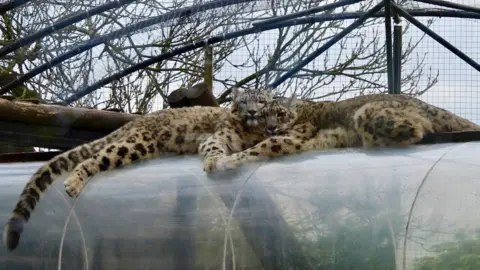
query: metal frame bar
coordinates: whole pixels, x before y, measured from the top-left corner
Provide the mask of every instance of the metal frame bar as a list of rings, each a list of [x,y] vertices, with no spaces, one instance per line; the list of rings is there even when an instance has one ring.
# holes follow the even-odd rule
[[[394,94],[393,69],[393,61],[392,28],[392,17],[391,0],[384,0],[385,18],[385,27],[386,39],[385,44],[387,63],[387,67],[388,89],[388,94]]]
[[[393,38],[393,66],[394,64],[393,73],[393,93],[396,94],[401,94],[401,80],[402,58],[402,26],[400,25],[395,25],[394,27]]]
[[[441,0],[415,0],[413,1],[434,5],[445,7],[458,9],[462,10],[476,13],[480,13],[480,8],[470,6]]]
[[[88,17],[93,16],[106,11],[122,6],[137,0],[120,0],[118,1],[114,1],[91,9],[74,15],[63,19],[58,20],[53,24],[34,33],[23,38],[19,39],[14,43],[4,47],[0,48],[0,57],[3,57],[12,52],[22,47],[30,44],[35,41],[40,39],[54,32],[62,29],[70,25],[80,21]]]
[[[82,97],[111,82],[155,63],[192,50],[203,47],[208,44],[210,45],[234,38],[263,31],[265,31],[292,25],[299,24],[295,19],[294,21],[286,21],[275,24],[270,24],[260,27],[253,27],[243,30],[233,32],[223,35],[216,36],[203,41],[198,41],[149,59],[131,66],[125,69],[99,81],[68,97],[62,104],[67,105]],[[369,18],[383,7],[384,3],[382,2],[361,17],[340,33],[330,40],[318,50],[311,55],[310,55],[303,61],[272,84],[277,86],[289,77],[337,42],[342,38]]]
[[[213,37],[203,41],[196,42],[174,49],[173,50],[142,62],[136,64],[120,72],[114,74],[95,83],[72,95],[60,103],[66,105],[67,105],[111,82],[157,62],[162,61],[169,58],[207,45],[211,45],[219,42],[246,35],[294,25],[305,24],[301,21],[297,20],[289,20],[273,24],[267,24],[229,33]],[[0,94],[4,91],[8,91],[7,87],[14,87],[9,84],[0,90]],[[341,6],[347,5],[351,4],[351,0],[349,1],[345,1]],[[324,5],[326,6],[315,8],[316,9],[328,7],[332,9],[332,5]],[[340,5],[338,4],[334,6]]]
[[[66,105],[121,77],[125,76],[139,69],[144,68],[151,64],[161,61],[173,56],[198,48],[207,44],[213,44],[236,37],[283,27],[312,23],[316,23],[335,20],[356,19],[361,18],[367,14],[364,12],[352,12],[348,13],[326,14],[297,18],[298,14],[292,14],[277,18],[281,23],[272,24],[268,21],[264,21],[254,24],[256,27],[223,35],[214,37],[205,42],[198,42],[182,47],[177,48],[167,53],[137,64],[101,80],[87,87],[65,100],[62,104]],[[14,87],[22,83],[40,73],[60,63],[69,58],[104,42],[106,38],[112,38],[127,34],[133,29],[137,30],[159,22],[159,17],[165,21],[172,19],[172,15],[179,15],[178,10],[139,23],[121,31],[116,31],[110,34],[96,39],[105,39],[95,45],[95,39],[88,41],[82,45],[54,59],[48,63],[40,66],[0,89],[0,94],[4,94]],[[480,19],[480,13],[478,8],[470,7],[447,2],[439,0],[416,0],[421,2],[459,8],[467,11],[437,10],[410,10],[406,11],[401,8],[400,13],[405,12],[414,16],[439,17],[448,17]],[[461,58],[478,70],[478,64],[452,46],[449,49],[449,43],[437,35],[427,28],[419,26],[419,28]],[[386,13],[379,11],[371,15],[371,17],[388,17]],[[317,10],[324,10],[326,5],[305,12],[311,13]],[[183,15],[188,14],[195,7],[190,7],[180,10],[187,11]],[[393,68],[394,76],[399,76],[395,72],[401,71],[397,68]],[[253,1],[251,0],[237,0],[236,3]],[[346,5],[351,4],[351,0],[343,2]],[[288,77],[282,76],[282,82]],[[411,21],[412,16],[405,19]],[[216,4],[214,8],[218,7],[219,0]],[[413,18],[417,24],[421,23]],[[287,73],[291,76],[294,72]],[[292,16],[296,18],[288,20]],[[74,52],[71,56],[67,54]],[[197,5],[196,12],[199,12]],[[354,3],[359,0],[353,0]],[[227,0],[230,4],[234,4]],[[393,60],[395,66],[395,58]],[[396,4],[392,3],[397,8]]]
[[[14,0],[9,2],[0,4],[0,14],[2,15],[8,11],[9,11],[27,3],[31,1],[32,0]]]
[[[476,19],[480,19],[480,14],[475,13],[471,12],[448,10],[441,10],[435,9],[429,10],[425,10],[407,9],[408,13],[416,17],[440,17],[457,18]],[[301,18],[294,20],[299,24],[316,23],[328,21],[340,20],[357,19],[364,15],[366,12],[345,12],[343,13],[325,14],[306,17],[307,18]],[[385,17],[385,13],[383,11],[379,11],[371,17],[381,18]]]
[[[327,50],[341,39],[347,35],[356,28],[362,24],[373,15],[377,12],[381,10],[385,3],[382,1],[371,9],[358,19],[343,30],[325,43],[325,44],[301,61],[290,70],[281,76],[275,81],[268,86],[275,88],[289,78],[294,74],[299,71],[305,66],[312,61],[317,57]]]
[[[24,82],[45,71],[61,63],[66,60],[109,40],[123,36],[135,31],[160,23],[174,19],[188,16],[197,13],[212,9],[220,8],[221,7],[255,1],[256,0],[221,0],[217,1],[212,1],[205,4],[197,5],[183,8],[168,12],[159,16],[136,23],[114,31],[107,35],[97,37],[89,40],[69,51],[54,58],[48,62],[41,65],[4,86],[0,90],[0,95],[4,94],[15,87],[20,85]]]
[[[432,38],[439,43],[456,55],[478,71],[480,71],[480,65],[468,56],[447,41],[424,25],[403,9],[396,4],[395,3],[391,3],[392,8],[400,15]]]
[[[265,26],[269,24],[279,23],[280,22],[288,20],[295,19],[316,13],[325,11],[357,3],[364,1],[365,0],[341,0],[336,2],[318,7],[290,14],[269,19],[267,19],[251,24],[255,27],[260,27]]]
[[[67,105],[104,86],[111,82],[157,62],[161,61],[188,51],[203,47],[206,43],[203,41],[199,41],[182,47],[179,47],[168,52],[136,64],[92,84],[67,98],[62,104]],[[207,43],[211,45],[223,41],[237,37],[242,35],[246,35],[284,27],[304,24],[346,19],[352,19],[359,18],[365,15],[365,12],[353,12],[351,13],[344,13],[320,15],[286,21],[280,23],[267,25],[262,27],[254,27],[213,37],[207,40]],[[480,14],[468,12],[452,11],[440,11],[436,10],[430,11],[419,11],[411,10],[410,12],[418,16],[425,16],[429,17],[433,16],[450,17],[461,17],[476,18],[480,19]],[[373,17],[383,17],[385,16],[383,12],[376,12]]]
[[[205,4],[187,7],[170,12],[126,27],[115,31],[109,34],[91,39],[71,50],[54,58],[47,63],[41,65],[11,82],[3,86],[0,90],[0,95],[4,94],[15,87],[20,85],[26,81],[43,72],[61,63],[66,60],[103,43],[108,40],[120,37],[130,33],[134,31],[148,27],[152,25],[167,21],[180,17],[189,16],[195,13],[202,12],[211,9],[248,2],[254,2],[255,0],[228,0],[221,0],[219,1],[212,1]],[[304,11],[314,13],[320,10],[327,10],[332,8],[339,7],[362,1],[364,0],[345,0],[345,1],[326,5],[312,9],[315,12],[309,11]],[[292,15],[299,16],[294,14],[286,15],[287,18]]]
[[[206,40],[197,41],[184,46],[180,47],[133,65],[125,69],[120,71],[100,80],[78,92],[70,96],[61,103],[63,105],[67,105],[91,93],[101,87],[113,81],[128,75],[136,71],[147,67],[156,63],[192,50],[204,47],[208,44],[211,45],[228,40],[238,37],[279,28],[280,28],[297,24],[296,22],[287,21],[276,24],[271,24],[261,27],[262,28],[253,27],[233,32],[212,37]],[[1,93],[3,89],[0,92]]]

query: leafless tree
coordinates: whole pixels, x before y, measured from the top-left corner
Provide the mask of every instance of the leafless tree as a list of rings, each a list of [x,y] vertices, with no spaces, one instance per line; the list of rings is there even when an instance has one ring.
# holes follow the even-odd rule
[[[180,46],[216,35],[250,27],[254,20],[275,16],[279,16],[332,2],[319,0],[298,1],[291,0],[273,1],[254,2],[221,8],[176,19],[136,31],[127,35],[117,37],[75,56],[29,80],[27,86],[39,92],[45,101],[58,102],[87,86],[127,67]],[[221,103],[228,101],[229,90],[233,85],[260,86],[273,81],[345,27],[346,23],[341,21],[326,22],[288,27],[238,38],[215,44],[214,49],[214,89]],[[383,18],[369,19],[366,24],[343,39],[330,50],[300,71],[277,89],[279,95],[291,94],[293,89],[302,97],[315,99],[334,94],[339,98],[346,93],[382,92],[386,91],[386,62],[384,40],[380,35],[384,31]],[[203,72],[204,53],[201,48],[161,62],[117,80],[77,101],[72,105],[96,108],[121,108],[128,112],[148,112],[159,98],[165,99],[169,92],[178,87],[188,87],[202,80]],[[2,66],[23,74],[89,40],[178,8],[202,3],[202,0],[181,1],[173,0],[169,2],[142,0],[86,19],[58,31],[2,60]],[[2,45],[44,28],[61,18],[105,3],[93,0],[65,1],[42,1],[31,2],[6,14],[14,28],[15,37],[8,37],[2,28]],[[422,56],[413,58],[413,52],[420,40],[404,41],[403,63],[417,62],[415,67],[402,75],[402,88],[404,92],[415,94],[429,89],[436,81],[436,77],[426,71]],[[373,5],[369,0],[359,5],[334,11],[339,12],[366,10]],[[329,86],[337,85],[346,78],[347,82],[327,93],[319,92]],[[426,78],[428,82],[423,89],[418,89],[418,82]],[[16,58],[12,67],[12,57]]]
[[[361,27],[356,29],[343,39],[276,89],[279,96],[295,93],[303,98],[314,99],[319,99],[332,96],[337,100],[342,98],[346,94],[357,94],[388,92],[386,54],[384,33],[385,29],[383,18],[370,19]],[[268,46],[262,46],[258,41],[258,37],[244,38],[246,44],[249,49],[250,58],[256,71],[247,77],[253,79],[249,84],[253,86],[265,85],[274,81],[323,44],[351,23],[337,20],[328,22],[302,25],[283,28],[276,30],[276,40],[270,38]],[[414,50],[426,35],[422,35],[419,39],[404,40],[402,51],[402,66],[408,63],[414,68],[403,69],[401,84],[403,93],[414,95],[422,94],[438,82],[438,74],[427,68],[425,61],[425,55],[415,55]],[[285,0],[280,2],[272,1],[270,7],[261,17],[279,16],[306,9],[326,3],[326,1],[301,1]],[[375,3],[367,0],[359,4],[335,10],[336,13],[368,11]],[[226,100],[229,90],[220,95],[220,100]],[[408,32],[411,26],[404,22],[404,33]],[[400,4],[406,4],[406,1],[396,1]],[[427,25],[431,25],[434,20],[429,20]],[[423,81],[423,88],[418,84]],[[329,10],[328,14],[334,13]]]

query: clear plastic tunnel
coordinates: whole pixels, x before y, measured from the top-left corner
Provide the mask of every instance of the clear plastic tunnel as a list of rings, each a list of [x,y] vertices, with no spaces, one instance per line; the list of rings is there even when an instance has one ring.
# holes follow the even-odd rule
[[[118,269],[398,269],[438,269],[445,262],[480,262],[478,250],[480,241],[476,236],[480,227],[480,143],[442,144],[397,149],[368,151],[351,149],[309,153],[282,158],[260,164],[252,164],[235,171],[207,176],[202,170],[200,158],[180,156],[156,159],[99,175],[91,180],[75,203],[63,192],[63,177],[46,194],[26,226],[18,247],[12,252],[0,247],[0,269],[24,270],[29,269],[103,270]],[[18,163],[0,165],[0,211],[2,223],[6,222],[22,189],[30,176],[43,163]],[[454,250],[468,242],[471,248]],[[450,258],[442,261],[442,256],[448,253]]]

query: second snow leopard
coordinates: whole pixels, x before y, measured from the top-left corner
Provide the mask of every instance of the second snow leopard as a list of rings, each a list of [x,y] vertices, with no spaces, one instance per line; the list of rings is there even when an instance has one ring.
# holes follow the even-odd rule
[[[275,130],[274,135],[252,147],[217,160],[211,171],[221,171],[235,168],[246,162],[251,162],[279,156],[313,150],[322,150],[332,148],[357,147],[382,147],[405,146],[415,144],[421,141],[426,134],[459,131],[480,131],[480,126],[451,112],[406,95],[373,94],[369,95],[363,95],[337,102],[326,101],[322,102],[305,102],[294,107],[286,108],[280,104],[276,105],[283,110],[289,110],[294,117],[290,117],[290,125],[283,125],[282,129]],[[276,114],[277,110],[268,110],[268,113]],[[276,118],[272,114],[269,118]]]

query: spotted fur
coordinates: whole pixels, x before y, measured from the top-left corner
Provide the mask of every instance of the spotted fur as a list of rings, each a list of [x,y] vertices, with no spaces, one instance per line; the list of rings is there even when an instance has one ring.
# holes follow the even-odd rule
[[[292,99],[284,101],[277,101],[271,100],[264,103],[265,105],[258,112],[258,117],[263,120],[262,129],[251,129],[245,130],[243,127],[233,124],[233,122],[228,122],[212,136],[206,139],[199,147],[199,151],[200,155],[204,156],[204,170],[208,173],[217,170],[216,166],[218,159],[225,157],[233,153],[241,151],[253,146],[278,132],[282,132],[290,127],[290,121],[295,118],[296,113],[294,109],[295,100]]]
[[[17,247],[24,223],[28,221],[33,210],[48,187],[63,173],[70,172],[65,182],[66,191],[70,197],[77,197],[89,178],[100,172],[109,170],[141,160],[156,158],[166,153],[189,154],[197,154],[200,143],[215,133],[218,141],[230,143],[218,144],[216,140],[209,140],[207,145],[202,150],[202,155],[208,155],[213,151],[228,153],[232,150],[243,150],[266,138],[264,134],[266,121],[260,117],[259,113],[271,98],[270,92],[261,90],[244,90],[234,89],[233,94],[234,99],[230,109],[215,107],[199,107],[167,109],[143,116],[132,121],[103,138],[77,147],[55,157],[37,170],[26,185],[12,213],[11,217],[4,228],[3,239],[4,243],[10,251]],[[230,140],[242,138],[242,143],[231,144]],[[211,146],[212,142],[217,145],[218,149]],[[253,135],[247,137],[248,132]]]
[[[319,150],[333,148],[356,147],[388,147],[412,145],[421,141],[426,134],[436,132],[445,132],[475,130],[480,131],[480,126],[466,119],[460,117],[444,109],[426,103],[418,99],[403,95],[372,94],[360,96],[338,102],[307,102],[296,106],[296,117],[289,122],[290,128],[285,132],[272,136],[250,148],[219,159],[215,166],[217,171],[232,169],[237,167],[244,163],[312,150]],[[273,114],[278,112],[266,108],[265,110]]]

